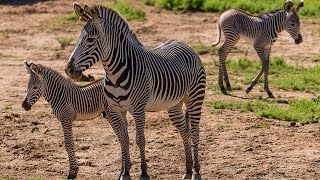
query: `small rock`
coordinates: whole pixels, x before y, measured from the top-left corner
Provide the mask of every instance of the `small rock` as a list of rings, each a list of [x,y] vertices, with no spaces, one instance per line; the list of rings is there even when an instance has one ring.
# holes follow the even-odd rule
[[[296,122],[291,122],[290,125],[291,127],[295,127],[296,126]]]
[[[85,146],[81,147],[81,150],[87,150],[91,147],[89,146]]]

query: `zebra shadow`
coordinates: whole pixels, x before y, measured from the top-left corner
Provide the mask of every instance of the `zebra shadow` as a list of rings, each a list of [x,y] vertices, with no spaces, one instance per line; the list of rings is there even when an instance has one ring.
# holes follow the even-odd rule
[[[269,102],[274,102],[280,104],[289,104],[289,101],[287,99],[273,98],[258,96],[251,96],[251,97],[247,95],[241,96],[228,93],[225,93],[227,94],[223,94],[225,95],[236,98],[244,100],[259,100]]]

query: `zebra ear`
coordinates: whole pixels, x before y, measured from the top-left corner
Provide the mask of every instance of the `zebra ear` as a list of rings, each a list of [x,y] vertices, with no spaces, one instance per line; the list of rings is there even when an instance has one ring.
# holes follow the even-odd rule
[[[293,7],[293,3],[292,0],[287,0],[287,1],[284,5],[284,10],[286,13],[290,13],[291,8]]]
[[[85,3],[84,7],[84,11],[86,14],[87,15],[90,17],[91,20],[93,16],[92,14],[92,11],[89,9],[91,9],[87,3]]]
[[[304,5],[304,0],[301,0],[296,9],[297,13]]]
[[[31,74],[30,65],[31,64],[28,64],[26,60],[24,60],[24,64],[23,64],[25,68],[26,69],[28,74]]]
[[[37,65],[32,62],[30,62],[30,70],[35,74],[36,74],[41,80],[42,78],[43,77],[41,73],[42,73],[41,68],[37,66]]]
[[[80,19],[81,20],[86,21],[84,22],[88,22],[91,18],[92,19],[91,17],[86,14],[84,9],[76,2],[73,3],[74,10],[77,15]]]

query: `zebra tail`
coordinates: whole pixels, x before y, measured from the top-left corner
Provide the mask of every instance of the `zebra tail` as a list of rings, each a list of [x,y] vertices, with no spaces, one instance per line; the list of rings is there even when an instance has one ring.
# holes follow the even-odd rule
[[[218,45],[221,39],[221,30],[220,25],[218,20],[217,25],[217,33],[218,37],[216,38],[215,42],[214,42],[210,45],[214,46]]]

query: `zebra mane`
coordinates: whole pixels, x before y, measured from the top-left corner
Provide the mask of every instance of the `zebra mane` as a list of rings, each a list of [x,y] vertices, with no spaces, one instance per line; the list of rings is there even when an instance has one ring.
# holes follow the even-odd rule
[[[76,84],[75,82],[70,79],[65,77],[57,71],[49,67],[45,66],[41,64],[37,64],[37,66],[43,73],[45,77],[51,77],[55,78],[56,82],[59,82],[64,84],[65,85],[72,87],[84,88],[94,84],[102,80],[101,78],[93,81],[87,84],[83,85]]]
[[[282,9],[274,9],[276,10],[272,10],[266,13],[262,14],[256,17],[263,18],[269,18],[270,17],[284,12],[284,10]]]
[[[90,10],[98,15],[98,17],[102,18],[103,19],[114,27],[120,30],[124,35],[126,37],[136,44],[136,45],[143,46],[142,44],[137,38],[136,34],[130,29],[129,25],[126,21],[119,13],[112,9],[103,5],[94,5]]]

